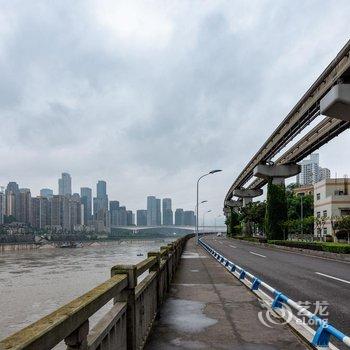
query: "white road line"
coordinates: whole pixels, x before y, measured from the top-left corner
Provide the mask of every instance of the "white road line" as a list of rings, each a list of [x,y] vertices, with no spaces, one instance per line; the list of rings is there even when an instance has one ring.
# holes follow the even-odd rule
[[[339,278],[329,275],[318,272],[314,272],[317,274],[322,276],[327,277],[331,279],[332,279],[343,282],[349,284],[350,284],[350,281],[349,281]]]
[[[250,251],[251,254],[261,257],[266,258],[266,256],[260,254]]]
[[[232,248],[237,248],[237,247],[233,245],[228,245]]]

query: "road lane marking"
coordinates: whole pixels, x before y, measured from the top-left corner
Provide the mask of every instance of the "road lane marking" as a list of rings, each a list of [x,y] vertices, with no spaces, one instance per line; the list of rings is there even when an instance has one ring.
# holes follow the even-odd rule
[[[350,284],[350,281],[349,281],[339,278],[329,275],[318,272],[314,272],[317,274],[322,276],[327,277],[331,279],[332,279],[343,282],[349,284]]]
[[[228,245],[232,248],[237,248],[237,247],[233,245]]]
[[[266,256],[260,254],[250,251],[251,254],[261,257],[266,258]]]

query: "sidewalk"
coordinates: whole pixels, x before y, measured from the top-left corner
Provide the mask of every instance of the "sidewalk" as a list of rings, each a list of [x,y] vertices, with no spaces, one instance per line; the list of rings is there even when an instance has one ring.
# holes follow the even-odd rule
[[[276,350],[307,349],[286,325],[274,325],[272,329],[265,326],[258,320],[258,313],[264,310],[255,296],[222,266],[205,252],[202,248],[195,245],[195,240],[191,239],[187,244],[168,296],[161,310],[160,317],[156,323],[145,350],[207,349]]]

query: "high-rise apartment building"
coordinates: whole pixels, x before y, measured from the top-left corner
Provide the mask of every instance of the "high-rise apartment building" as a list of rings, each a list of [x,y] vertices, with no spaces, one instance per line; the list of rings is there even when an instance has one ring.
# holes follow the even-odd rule
[[[69,214],[69,200],[67,196],[59,195],[54,195],[51,202],[51,225],[64,230],[70,230]]]
[[[92,222],[92,189],[87,187],[82,187],[80,190],[81,202],[83,206],[83,220],[82,224],[86,225],[90,225]]]
[[[157,200],[155,196],[148,196],[147,199],[147,225],[150,226],[156,226],[157,224]]]
[[[9,182],[7,186],[5,194],[6,194],[6,215],[14,217],[17,221],[19,220],[20,210],[20,192],[18,184],[15,182]]]
[[[22,188],[21,190],[20,188],[19,201],[19,215],[17,221],[24,223],[30,223],[31,202],[31,194],[30,190],[26,188]]]
[[[330,169],[320,167],[319,162],[319,154],[315,153],[316,154],[311,154],[309,159],[305,159],[300,162],[301,168],[301,172],[297,176],[297,183],[302,186],[307,185],[311,185],[323,180],[330,178]]]
[[[69,224],[70,230],[74,230],[77,226],[81,225],[81,218],[82,220],[81,213],[81,203],[79,194],[75,194],[70,198],[69,199]]]
[[[6,197],[5,192],[3,187],[0,187],[0,225],[4,224],[4,219],[6,208]]]
[[[119,205],[119,201],[110,201],[110,211],[111,225],[116,226],[118,225],[118,215]]]
[[[106,189],[106,182],[102,180],[99,180],[97,184],[97,196],[94,198],[93,203],[93,210],[95,221],[98,215],[100,218],[101,216],[106,215],[106,214],[108,210],[108,197]]]
[[[127,211],[125,206],[120,206],[117,212],[117,218],[118,226],[127,226]]]
[[[131,210],[127,210],[126,212],[127,216],[126,214],[127,223],[126,221],[127,226],[132,226],[133,224],[133,212]]]
[[[184,211],[183,214],[183,221],[185,226],[195,226],[196,223],[194,211]]]
[[[176,226],[180,226],[184,225],[184,212],[182,208],[178,208],[177,210],[176,208],[175,215],[175,224]]]
[[[170,198],[163,198],[162,203],[162,208],[163,220],[162,224],[167,226],[172,225],[173,225],[173,217],[172,206],[172,202]]]
[[[59,194],[60,195],[70,196],[72,193],[71,177],[70,174],[66,173],[62,173],[62,175],[60,179],[58,180]]]
[[[48,188],[44,188],[40,190],[40,196],[43,197],[50,199],[53,197],[53,190]]]
[[[47,226],[51,225],[51,203],[49,199],[45,197],[36,197],[31,199],[31,214],[30,223],[32,227],[42,229],[46,227]]]
[[[137,210],[137,225],[140,226],[147,226],[147,210],[142,209],[144,210]]]

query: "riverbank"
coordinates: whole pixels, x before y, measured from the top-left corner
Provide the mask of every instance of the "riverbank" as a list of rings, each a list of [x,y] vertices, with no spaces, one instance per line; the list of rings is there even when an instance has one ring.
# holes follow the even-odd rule
[[[78,248],[103,246],[107,245],[112,242],[116,242],[120,244],[141,244],[146,243],[165,242],[169,242],[174,239],[171,237],[165,237],[163,238],[152,238],[146,239],[144,238],[140,239],[136,238],[128,239],[112,239],[89,241],[83,241],[81,247],[71,247],[78,249]],[[41,244],[37,243],[7,243],[9,244],[0,243],[0,253],[6,252],[17,251],[49,249],[53,249],[60,248],[61,244],[68,241],[55,241]]]

